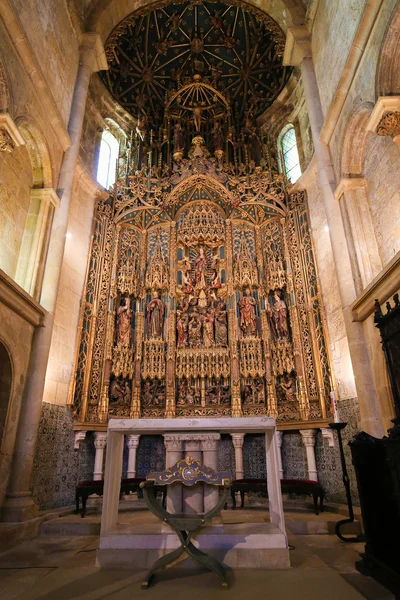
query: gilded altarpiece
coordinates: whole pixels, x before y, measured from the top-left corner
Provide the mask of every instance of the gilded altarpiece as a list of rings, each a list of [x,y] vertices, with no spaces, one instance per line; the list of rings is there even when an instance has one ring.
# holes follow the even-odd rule
[[[263,12],[235,0],[161,2],[128,15],[112,32],[105,45],[110,70],[101,77],[113,98],[129,112],[135,125],[126,137],[117,167],[118,175],[108,199],[99,201],[95,211],[92,241],[80,322],[75,367],[70,397],[79,425],[89,430],[106,423],[109,418],[269,415],[277,418],[282,427],[295,428],[311,421],[319,427],[328,418],[331,385],[322,311],[304,192],[290,193],[290,186],[278,172],[275,145],[259,127],[258,118],[271,106],[290,77],[291,70],[282,64],[285,36],[276,23]]]
[[[213,163],[205,155],[202,173],[190,173],[179,180],[151,180],[150,185],[139,177],[127,182],[119,181],[109,199],[97,202],[85,294],[82,304],[75,377],[71,391],[77,418],[81,424],[101,424],[113,417],[154,417],[270,415],[287,426],[329,418],[330,374],[325,340],[322,310],[309,227],[305,192],[286,193],[280,176],[262,173],[257,169],[244,178],[212,172]]]

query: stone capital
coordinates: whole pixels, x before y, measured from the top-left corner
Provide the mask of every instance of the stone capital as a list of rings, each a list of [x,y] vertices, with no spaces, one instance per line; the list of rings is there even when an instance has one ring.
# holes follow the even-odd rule
[[[304,58],[312,58],[311,40],[309,31],[304,27],[289,27],[287,34],[283,60],[283,66],[299,66]]]
[[[355,177],[351,177],[349,178],[342,178],[339,182],[336,188],[335,193],[335,199],[338,201],[345,192],[355,189],[364,187],[366,182],[365,178]]]
[[[17,147],[26,144],[17,126],[14,122],[9,113],[0,113],[0,152],[11,152]]]
[[[95,32],[88,32],[83,34],[82,34],[80,42],[80,64],[88,67],[93,72],[104,70],[108,70],[108,64],[104,48],[104,46],[99,33]]]
[[[328,445],[329,447],[333,447],[335,446],[334,439],[334,432],[332,429],[328,428],[321,428],[322,437],[328,440]]]
[[[51,204],[56,208],[58,208],[60,204],[60,200],[56,192],[53,188],[34,188],[30,190],[30,196],[31,198],[40,200],[40,202],[45,202]]]
[[[74,437],[74,449],[77,450],[79,449],[80,445],[81,442],[85,439],[87,431],[76,431]]]
[[[220,434],[209,433],[211,434],[202,435],[201,438],[201,447],[202,451],[216,451],[218,446],[218,442],[220,439]]]
[[[231,436],[233,444],[235,448],[242,448],[243,446],[245,433],[231,433]]]
[[[176,435],[166,434],[162,437],[164,437],[164,444],[167,451],[182,451],[183,447],[183,441],[181,437],[182,436]]]
[[[106,447],[107,439],[107,433],[105,432],[95,432],[95,434],[94,445],[96,449],[103,449]]]
[[[386,136],[390,135],[393,139],[400,134],[400,96],[381,96],[378,100],[371,115],[366,127],[367,131],[372,131],[381,136]]]
[[[140,439],[140,435],[138,434],[132,434],[127,436],[127,445],[129,449],[134,449],[138,447]]]
[[[316,431],[313,429],[309,429],[305,430],[301,430],[299,431],[302,437],[303,442],[304,446],[309,447],[314,447],[315,443],[315,435]]]

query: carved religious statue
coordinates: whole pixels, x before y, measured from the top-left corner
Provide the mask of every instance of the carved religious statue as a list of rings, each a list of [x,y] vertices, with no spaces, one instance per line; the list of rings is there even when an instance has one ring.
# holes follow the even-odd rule
[[[193,54],[198,54],[202,53],[204,48],[204,44],[202,39],[199,35],[197,31],[195,31],[192,38],[191,43],[191,49]]]
[[[197,314],[195,313],[191,316],[188,327],[189,339],[189,347],[199,347],[201,343],[201,322]]]
[[[292,375],[288,376],[289,375],[285,375],[285,380],[280,382],[280,386],[282,389],[284,394],[285,400],[285,401],[292,402],[296,400],[296,383],[295,379]]]
[[[164,312],[165,308],[163,302],[159,299],[159,295],[157,291],[153,291],[153,298],[147,306],[147,320],[150,336],[151,337],[162,337],[163,324],[164,318]]]
[[[188,315],[181,311],[177,311],[177,326],[176,324],[177,332],[177,347],[186,347],[188,344]]]
[[[227,346],[227,312],[221,304],[215,311],[215,342],[217,346]]]
[[[131,321],[132,313],[130,307],[130,298],[126,297],[123,304],[121,303],[117,310],[117,344],[124,347],[129,347],[131,344],[131,336],[132,332],[131,327]]]
[[[174,146],[174,153],[183,153],[185,149],[185,139],[184,132],[179,122],[177,122],[174,127],[174,134],[173,138]]]
[[[203,317],[203,343],[205,348],[209,348],[214,346],[214,311],[211,311]]]
[[[131,390],[128,381],[120,378],[112,380],[110,387],[110,404],[120,404],[129,405],[131,398]]]
[[[267,309],[271,319],[272,323],[272,327],[275,335],[278,340],[289,340],[287,310],[287,306],[283,298],[283,291],[276,290],[274,294],[274,301],[271,306],[270,304],[267,305]]]
[[[252,297],[250,289],[246,288],[244,296],[240,299],[239,303],[240,317],[240,328],[242,331],[244,336],[246,337],[255,335],[256,331],[256,319],[255,310],[256,302],[254,298]]]

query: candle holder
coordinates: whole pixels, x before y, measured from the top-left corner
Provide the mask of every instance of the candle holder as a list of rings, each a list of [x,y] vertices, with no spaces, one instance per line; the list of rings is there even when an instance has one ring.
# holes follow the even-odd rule
[[[342,480],[345,488],[348,508],[349,514],[349,518],[338,521],[335,527],[335,533],[340,540],[344,542],[359,542],[364,541],[364,537],[362,534],[350,537],[344,537],[340,531],[341,527],[345,524],[354,522],[354,515],[350,484],[344,452],[341,432],[347,425],[348,423],[340,422],[329,423],[329,427],[333,430],[337,432],[340,455],[342,471]]]

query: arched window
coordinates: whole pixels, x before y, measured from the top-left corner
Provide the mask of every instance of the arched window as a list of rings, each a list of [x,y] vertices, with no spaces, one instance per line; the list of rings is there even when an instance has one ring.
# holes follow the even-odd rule
[[[99,158],[97,172],[97,180],[106,190],[115,183],[116,177],[116,170],[119,153],[119,142],[109,131],[105,130],[102,135],[100,147]]]
[[[291,183],[295,183],[301,175],[300,163],[295,132],[293,125],[290,124],[283,129],[279,137],[279,151],[281,166],[281,170],[285,173],[286,177]]]

